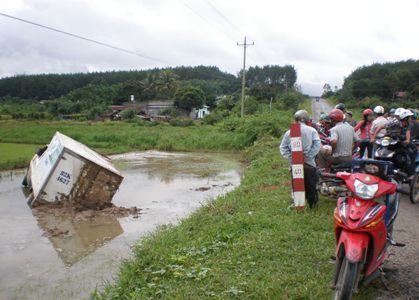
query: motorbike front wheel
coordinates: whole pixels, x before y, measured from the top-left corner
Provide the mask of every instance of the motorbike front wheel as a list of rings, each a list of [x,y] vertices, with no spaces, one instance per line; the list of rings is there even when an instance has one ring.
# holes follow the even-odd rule
[[[410,192],[409,196],[411,203],[413,203],[414,204],[419,202],[419,178],[418,173],[416,173],[410,182]]]
[[[349,262],[346,257],[344,257],[341,266],[335,288],[334,300],[351,300],[355,291],[357,287],[359,277],[360,267],[359,269],[360,263],[353,263]]]

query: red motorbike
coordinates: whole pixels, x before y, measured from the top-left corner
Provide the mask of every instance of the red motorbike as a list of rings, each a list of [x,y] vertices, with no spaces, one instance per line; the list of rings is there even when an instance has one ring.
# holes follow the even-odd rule
[[[394,242],[391,237],[393,223],[397,215],[398,207],[398,185],[392,178],[393,172],[392,164],[371,160],[358,160],[353,162],[352,173],[340,172],[333,174],[324,174],[322,175],[342,179],[352,195],[339,198],[334,213],[336,248],[336,260],[334,280],[334,299],[351,299],[358,288],[358,283],[366,284],[381,274],[381,267],[387,256],[387,245],[402,245]]]

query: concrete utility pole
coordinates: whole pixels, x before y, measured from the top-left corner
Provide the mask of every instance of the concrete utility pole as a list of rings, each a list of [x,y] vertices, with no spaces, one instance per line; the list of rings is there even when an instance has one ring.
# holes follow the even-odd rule
[[[242,80],[242,84],[241,103],[241,117],[245,116],[244,115],[244,107],[245,89],[245,81],[246,63],[246,50],[247,46],[255,45],[254,44],[254,42],[248,44],[246,41],[246,35],[244,38],[244,42],[243,44],[237,43],[238,46],[243,46],[244,51],[243,58]]]

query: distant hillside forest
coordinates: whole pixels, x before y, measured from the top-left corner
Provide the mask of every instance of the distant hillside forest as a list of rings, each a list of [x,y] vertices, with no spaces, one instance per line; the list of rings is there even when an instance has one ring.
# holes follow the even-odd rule
[[[193,105],[207,105],[214,108],[218,97],[229,96],[229,107],[238,102],[241,88],[240,74],[235,75],[224,72],[213,66],[203,66],[189,67],[183,66],[172,68],[126,71],[62,74],[21,75],[0,79],[0,116],[10,115],[14,118],[44,118],[48,116],[73,115],[78,114],[85,116],[89,119],[93,119],[104,112],[109,105],[115,105],[128,102],[132,94],[137,102],[143,102],[153,100],[174,100],[180,109],[187,110]],[[277,99],[282,94],[293,90],[297,79],[297,73],[293,66],[268,65],[261,67],[250,67],[247,73],[246,82],[250,103],[269,103],[270,99]]]
[[[342,89],[337,92],[335,97],[351,101],[366,106],[373,104],[383,103],[389,107],[394,107],[401,106],[401,104],[415,108],[419,106],[419,60],[407,60],[398,62],[381,64],[377,63],[367,66],[362,66],[351,73],[344,81]],[[329,91],[329,95],[335,94]]]
[[[221,87],[227,92],[229,88],[233,88],[234,84],[237,80],[236,76],[221,71],[216,67],[201,66],[193,67],[182,67],[163,69],[138,70],[128,71],[117,71],[67,74],[49,74],[21,75],[0,79],[0,97],[9,96],[24,99],[37,99],[42,100],[58,98],[76,89],[81,88],[89,84],[96,85],[112,85],[132,81],[155,81],[160,74],[164,71],[176,79],[181,81],[194,80],[217,81],[221,83]],[[173,78],[161,78],[162,80],[166,79],[170,80]]]

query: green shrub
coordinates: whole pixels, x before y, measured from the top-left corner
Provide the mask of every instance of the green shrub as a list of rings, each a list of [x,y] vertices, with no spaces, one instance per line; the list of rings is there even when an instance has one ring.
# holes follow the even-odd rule
[[[193,120],[188,118],[184,118],[180,119],[181,118],[174,118],[176,119],[171,119],[169,122],[170,125],[174,126],[178,126],[183,127],[190,126],[194,125],[194,124]]]
[[[224,115],[223,111],[214,111],[214,112],[208,115],[204,116],[203,120],[202,120],[204,124],[213,125],[216,123],[220,122],[224,117]],[[228,115],[228,112],[227,113]]]
[[[297,92],[293,91],[289,91],[284,93],[280,95],[279,99],[276,99],[273,106],[277,109],[282,110],[289,110],[296,111],[301,103],[305,100],[305,97],[301,94]]]
[[[137,114],[135,110],[131,109],[126,109],[128,110],[123,110],[121,114],[121,116],[123,120],[131,120],[135,118],[136,114]]]
[[[179,116],[180,115],[180,111],[176,108],[174,107],[170,107],[165,109],[160,112],[160,115],[169,116],[173,118],[175,118]]]
[[[259,114],[245,116],[242,118],[235,116],[231,116],[223,120],[219,125],[223,130],[236,132],[238,135],[234,137],[240,140],[236,141],[236,142],[244,146],[249,146],[257,139],[266,135],[270,135],[275,137],[279,137],[283,134],[284,128],[288,128],[290,123],[289,114],[282,111],[274,110],[271,112],[267,111]]]
[[[239,116],[233,115],[223,120],[220,124],[220,125],[223,130],[230,131],[235,131],[241,121]]]
[[[105,108],[101,106],[93,106],[88,110],[86,114],[86,118],[89,120],[94,120],[98,118],[103,112]]]

